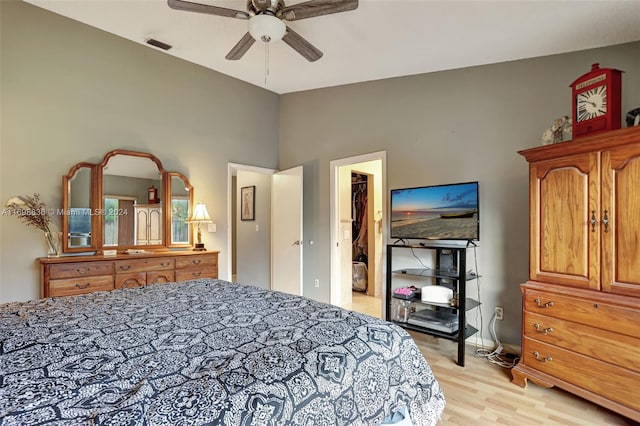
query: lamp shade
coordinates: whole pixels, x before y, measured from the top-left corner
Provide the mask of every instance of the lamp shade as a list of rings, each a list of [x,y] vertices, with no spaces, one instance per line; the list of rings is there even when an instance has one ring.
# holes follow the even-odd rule
[[[281,40],[285,34],[286,30],[285,24],[278,18],[274,16],[265,14],[257,15],[250,18],[248,25],[250,35],[256,40],[260,40],[264,42],[275,42]]]
[[[188,220],[188,222],[199,223],[203,223],[212,222],[206,207],[204,203],[201,202],[196,204],[193,213]]]

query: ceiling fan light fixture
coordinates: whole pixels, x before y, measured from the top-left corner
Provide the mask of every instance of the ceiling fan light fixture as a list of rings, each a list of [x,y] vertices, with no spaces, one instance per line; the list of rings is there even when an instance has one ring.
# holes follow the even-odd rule
[[[286,32],[286,26],[280,19],[274,16],[266,14],[259,14],[261,15],[256,15],[250,18],[248,25],[251,36],[256,40],[260,40],[267,43],[281,40]]]

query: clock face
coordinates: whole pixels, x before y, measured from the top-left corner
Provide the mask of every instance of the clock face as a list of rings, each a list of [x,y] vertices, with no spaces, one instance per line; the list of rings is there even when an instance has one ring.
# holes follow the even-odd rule
[[[576,97],[576,101],[577,121],[583,121],[592,119],[604,115],[607,111],[607,85],[602,85],[578,94]]]

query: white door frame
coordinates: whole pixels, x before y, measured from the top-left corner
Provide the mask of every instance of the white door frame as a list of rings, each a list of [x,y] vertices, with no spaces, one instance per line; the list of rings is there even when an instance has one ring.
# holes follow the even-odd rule
[[[386,241],[387,235],[387,217],[386,160],[386,151],[380,151],[371,153],[330,161],[330,244],[331,250],[330,281],[330,303],[339,306],[341,302],[340,297],[341,278],[339,236],[340,236],[339,197],[339,168],[343,166],[370,161],[381,160],[382,201],[383,211],[381,220],[383,221],[382,232],[382,242]],[[382,277],[386,276],[386,250],[382,250]]]
[[[228,276],[225,280],[232,281],[232,267],[233,239],[232,228],[233,224],[232,209],[233,198],[232,189],[232,177],[236,175],[239,170],[272,175],[274,173],[278,170],[234,163],[228,163],[227,204],[227,266]]]

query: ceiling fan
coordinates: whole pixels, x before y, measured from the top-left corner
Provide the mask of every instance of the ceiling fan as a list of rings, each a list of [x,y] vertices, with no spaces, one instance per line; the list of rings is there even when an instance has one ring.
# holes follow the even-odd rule
[[[311,0],[286,7],[284,0],[247,0],[247,11],[242,11],[210,5],[203,4],[182,0],[168,0],[168,6],[173,9],[248,20],[248,31],[225,57],[229,60],[239,60],[258,39],[266,43],[282,40],[310,62],[316,61],[322,57],[323,53],[301,36],[285,25],[284,21],[293,21],[325,15],[353,10],[358,7],[358,0]]]

